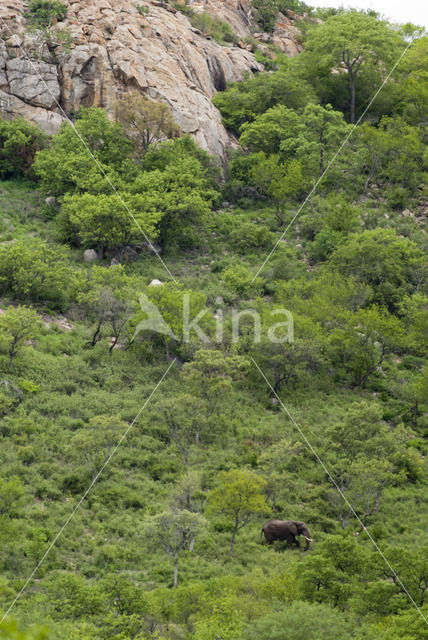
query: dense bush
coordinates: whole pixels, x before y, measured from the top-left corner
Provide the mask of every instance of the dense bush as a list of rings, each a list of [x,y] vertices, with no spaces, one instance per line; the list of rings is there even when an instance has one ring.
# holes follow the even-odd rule
[[[0,118],[0,178],[22,177],[26,175],[33,175],[30,170],[37,152],[47,146],[48,138],[40,129],[31,125],[22,118],[17,118],[11,122]]]

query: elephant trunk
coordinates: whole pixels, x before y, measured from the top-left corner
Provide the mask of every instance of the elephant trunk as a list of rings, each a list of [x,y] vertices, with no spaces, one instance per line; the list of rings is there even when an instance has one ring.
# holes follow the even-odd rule
[[[308,527],[304,527],[301,532],[306,541],[305,548],[305,550],[309,549],[310,543],[313,540],[310,538],[310,534],[308,529],[306,528]]]

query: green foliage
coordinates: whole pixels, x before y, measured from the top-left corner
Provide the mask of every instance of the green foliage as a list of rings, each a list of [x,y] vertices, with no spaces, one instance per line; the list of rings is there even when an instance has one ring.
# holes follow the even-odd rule
[[[203,33],[211,37],[220,44],[234,43],[238,43],[238,37],[233,31],[230,25],[226,22],[221,20],[207,12],[194,12],[191,7],[186,4],[177,3],[173,6],[178,10],[188,17],[193,27],[199,30]],[[216,87],[219,89],[223,89],[225,87]]]
[[[34,339],[38,332],[40,327],[40,320],[33,309],[23,306],[19,306],[15,308],[13,307],[8,308],[5,312],[0,315],[0,343],[5,349],[9,357],[9,367],[13,370],[13,363],[14,359],[26,341]]]
[[[19,629],[18,624],[14,621],[7,620],[7,621],[0,623],[0,638],[4,638],[4,640],[49,640],[50,636],[49,630],[45,627],[38,626],[23,631]]]
[[[350,634],[350,628],[349,621],[340,613],[325,605],[319,604],[312,604],[301,601],[297,601],[282,611],[274,612],[262,617],[250,626],[245,637],[249,640],[260,638],[267,640],[329,640],[333,637],[338,639],[345,640],[355,636]]]
[[[0,516],[6,515],[9,517],[13,517],[16,513],[20,505],[22,505],[23,499],[25,493],[24,488],[18,476],[14,476],[7,479],[0,478],[1,497],[0,498]]]
[[[156,209],[154,203],[137,194],[131,196],[128,194],[112,195],[84,193],[64,196],[59,222],[63,238],[81,246],[85,248],[96,248],[100,257],[104,256],[105,251],[112,250],[120,250],[131,244],[137,244],[143,233],[153,240],[156,236],[156,226],[161,218],[161,212]]]
[[[232,556],[236,533],[244,527],[255,514],[262,512],[268,512],[269,508],[264,499],[262,494],[262,490],[265,484],[265,480],[251,472],[244,469],[235,469],[237,470],[224,471],[219,474],[217,487],[212,490],[208,497],[208,513],[215,514],[221,514],[231,521],[232,531],[232,535],[229,554]]]
[[[73,271],[69,269],[66,258],[67,254],[64,249],[49,245],[37,238],[30,238],[16,241],[10,244],[4,244],[0,246],[0,291],[4,294],[12,295],[20,300],[36,302],[47,301],[55,307],[60,308],[69,298],[73,297],[75,288],[79,283],[79,279]]]
[[[339,246],[331,258],[331,264],[334,269],[339,269],[344,276],[352,276],[373,287],[374,294],[373,300],[379,304],[387,306],[391,310],[396,310],[403,297],[415,290],[419,279],[419,274],[423,274],[426,267],[426,259],[424,255],[415,244],[406,238],[399,237],[393,229],[385,230],[375,229],[352,235],[347,242]]]
[[[279,104],[291,109],[300,110],[309,102],[316,102],[316,97],[312,88],[301,76],[297,61],[295,63],[292,59],[284,62],[279,70],[269,74],[259,74],[243,82],[234,83],[227,91],[217,93],[213,99],[214,104],[220,109],[225,126],[231,129],[238,135],[244,123],[253,121],[258,115],[263,114],[266,110]]]
[[[343,81],[348,81],[349,89],[348,103],[350,122],[356,122],[357,104],[357,89],[356,78],[362,84],[367,81],[373,86],[378,86],[381,78],[381,68],[394,62],[398,57],[400,52],[404,47],[404,43],[396,32],[385,22],[372,15],[353,10],[330,16],[321,26],[315,26],[309,31],[305,45],[309,54],[308,62],[318,74],[320,79],[324,76],[327,80],[333,72],[341,67],[345,70]]]
[[[301,163],[294,159],[288,162],[282,162],[279,154],[273,154],[267,157],[261,152],[255,155],[257,162],[251,170],[250,175],[254,184],[272,200],[275,205],[277,218],[281,227],[285,224],[285,211],[287,204],[291,201],[297,199],[302,194],[304,182]]]
[[[17,118],[11,122],[0,118],[0,178],[22,177],[28,174],[31,175],[30,169],[36,153],[47,145],[47,136],[41,130],[36,127],[32,126],[22,118]]]
[[[68,9],[67,5],[57,0],[31,0],[29,7],[29,12],[26,17],[27,17],[32,27],[38,28],[49,27],[55,22],[64,20]]]
[[[173,117],[169,107],[165,104],[151,100],[135,92],[126,94],[116,103],[116,118],[122,125],[127,136],[134,144],[135,153],[137,157],[143,156],[150,146],[162,140],[179,136],[180,130]]]
[[[126,159],[130,157],[132,149],[132,143],[125,136],[120,125],[110,122],[106,113],[101,109],[92,107],[88,109],[81,108],[74,126],[64,122],[58,134],[53,137],[50,147],[37,153],[34,165],[34,170],[41,180],[41,187],[45,192],[55,196],[60,196],[68,192],[77,192],[88,191],[92,193],[111,192],[110,188],[104,177],[103,172],[112,176],[113,172],[120,171]],[[94,156],[98,164],[94,163]]]

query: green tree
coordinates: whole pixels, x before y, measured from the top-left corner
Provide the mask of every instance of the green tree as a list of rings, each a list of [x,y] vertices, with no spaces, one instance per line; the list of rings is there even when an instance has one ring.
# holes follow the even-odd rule
[[[426,163],[422,132],[417,128],[409,125],[402,119],[397,116],[393,118],[384,116],[377,127],[364,122],[359,129],[356,141],[357,148],[356,161],[357,169],[360,170],[362,166],[366,176],[364,187],[364,193],[372,181],[377,180],[387,184],[393,183],[402,185],[411,193],[420,183]]]
[[[281,227],[285,224],[285,211],[286,205],[297,198],[303,191],[303,179],[301,163],[299,161],[293,160],[287,163],[281,162],[279,154],[274,154],[267,157],[262,152],[258,154],[258,161],[252,170],[250,174],[254,183],[258,188],[266,193],[270,199],[271,198],[275,205],[277,218]]]
[[[416,292],[411,296],[404,297],[400,306],[399,311],[400,316],[402,316],[409,342],[409,346],[413,352],[423,355],[427,353],[428,347],[428,297],[420,292]]]
[[[281,104],[273,107],[256,117],[254,121],[243,124],[241,128],[240,144],[248,149],[252,152],[257,152],[262,151],[268,154],[273,153],[278,153],[281,147],[281,144],[284,139],[293,139],[296,131],[299,127],[300,121],[300,116],[294,111]]]
[[[328,164],[333,157],[348,132],[349,126],[345,122],[342,113],[334,110],[329,103],[325,107],[310,103],[305,108],[302,113],[299,125],[293,136],[285,138],[281,141],[280,150],[282,155],[294,157],[301,161],[307,174],[315,177],[317,175],[322,176]]]
[[[209,433],[207,418],[207,408],[204,402],[200,399],[185,393],[180,394],[175,394],[170,398],[165,398],[157,402],[154,408],[153,417],[153,421],[160,422],[162,426],[166,427],[169,438],[175,445],[182,455],[184,464],[187,468],[189,464],[189,457],[192,445],[198,446],[204,442]]]
[[[121,437],[126,431],[128,425],[117,416],[110,416],[101,415],[90,418],[87,427],[78,431],[71,440],[70,447],[70,454],[74,459],[77,455],[78,462],[83,461],[90,471],[93,481],[96,478],[98,473],[113,452]]]
[[[205,519],[199,514],[190,512],[184,509],[180,511],[167,511],[153,517],[146,523],[145,528],[151,543],[157,548],[159,547],[173,559],[174,567],[173,586],[177,588],[178,582],[179,560],[181,552],[186,551],[193,542],[197,534],[206,526]]]
[[[261,638],[265,640],[329,640],[333,637],[337,640],[348,640],[353,637],[349,621],[344,615],[324,604],[320,604],[297,601],[281,611],[269,613],[249,625],[245,638],[249,640],[257,640]]]
[[[334,270],[339,270],[342,276],[352,276],[358,280],[371,286],[374,292],[373,301],[381,305],[387,306],[390,311],[396,311],[400,302],[406,294],[413,293],[423,280],[427,264],[425,254],[410,240],[400,236],[392,229],[374,229],[351,235],[347,241],[339,246],[331,257],[330,264]]]
[[[353,382],[358,385],[364,387],[368,380],[381,366],[388,354],[403,350],[405,343],[405,336],[401,322],[394,316],[390,314],[383,308],[372,307],[365,309],[361,309],[355,313],[343,313],[339,326],[331,334],[329,342],[333,361],[353,373]]]
[[[92,348],[104,337],[106,330],[110,335],[110,355],[117,344],[133,314],[136,304],[136,293],[134,280],[126,275],[121,265],[111,266],[107,269],[96,265],[91,269],[91,276],[86,285],[79,293],[77,298],[86,318],[94,322],[92,335],[89,343]]]
[[[7,620],[0,623],[0,638],[7,640],[48,640],[51,636],[51,632],[46,626],[42,627],[39,625],[33,626],[25,630],[19,629],[17,622],[11,620]]]
[[[57,23],[65,19],[68,9],[67,5],[57,0],[31,0],[28,12],[24,14],[28,21],[29,30],[35,33],[41,45],[41,49],[46,46],[53,62],[57,63],[58,59],[57,55],[59,46],[64,51],[68,51],[73,41],[72,33],[66,28],[61,30],[56,27]]]
[[[196,621],[195,626],[194,640],[241,640],[244,626],[243,616],[237,607],[236,596],[232,593],[226,592],[216,597],[214,601],[209,598],[205,597],[205,611],[209,611],[209,614]]]
[[[29,7],[29,12],[26,17],[27,17],[31,25],[38,28],[47,27],[58,21],[62,21],[66,16],[68,8],[67,5],[57,0],[31,0]]]
[[[81,279],[76,270],[69,266],[66,259],[67,255],[65,250],[48,244],[37,238],[27,238],[0,246],[0,292],[10,294],[20,300],[37,302],[46,300],[60,308],[72,297],[81,283]]]
[[[216,201],[218,196],[199,159],[184,155],[178,157],[163,168],[150,171],[143,171],[138,174],[130,189],[142,202],[146,211],[151,211],[161,214],[158,226],[160,243],[168,248],[181,247],[188,247],[198,243],[201,230],[211,210],[212,204]]]
[[[399,70],[402,74],[398,87],[398,98],[400,106],[400,110],[407,121],[412,124],[423,127],[427,121],[428,117],[428,74],[427,70],[428,62],[428,37],[426,36],[416,39],[402,60],[399,66]]]
[[[241,127],[244,123],[253,121],[256,117],[279,103],[292,110],[300,111],[307,103],[316,102],[316,95],[309,83],[303,78],[298,58],[282,59],[280,68],[276,72],[258,74],[244,81],[233,83],[226,91],[218,92],[212,100],[221,112],[224,125],[239,135]]]
[[[258,513],[268,512],[269,508],[262,493],[265,483],[264,478],[244,469],[236,469],[229,471],[222,471],[218,476],[218,485],[208,495],[208,514],[222,514],[232,522],[232,534],[230,543],[229,554],[231,558],[237,533]]]
[[[22,506],[25,494],[25,490],[21,480],[18,476],[12,476],[7,479],[0,477],[0,516],[4,516],[11,517],[16,516],[18,508]]]
[[[328,603],[332,606],[342,610],[346,608],[349,601],[359,589],[361,575],[368,565],[369,559],[368,555],[352,536],[344,535],[327,535],[323,541],[319,543],[314,551],[303,559],[299,572],[298,581],[304,599],[311,602]]]
[[[225,401],[233,389],[235,381],[241,379],[248,366],[247,361],[241,356],[225,356],[223,352],[219,350],[210,350],[200,349],[196,353],[192,362],[184,364],[181,371],[181,377],[186,386],[191,389],[195,396],[199,396],[203,399],[207,406],[208,416],[212,416],[218,410],[220,403]]]
[[[9,367],[12,371],[15,358],[22,348],[26,341],[34,339],[39,332],[41,326],[41,322],[35,311],[25,306],[20,306],[16,307],[9,307],[5,312],[0,315],[0,340],[5,346],[9,359]]]
[[[165,104],[151,100],[136,92],[131,92],[123,96],[116,104],[115,117],[121,124],[127,136],[133,142],[135,151],[137,157],[142,157],[150,146],[160,141],[178,136],[180,132],[179,128],[173,117],[169,107]]]
[[[61,126],[59,131],[52,139],[51,145],[36,154],[34,165],[34,171],[40,178],[43,191],[55,196],[61,196],[68,192],[111,193],[111,188],[99,167],[108,175],[116,187],[119,183],[117,174],[129,166],[125,163],[132,154],[132,142],[126,138],[122,128],[119,124],[110,122],[106,112],[101,107],[80,108],[74,127],[65,122]],[[99,166],[95,164],[92,155],[98,160]]]
[[[105,252],[109,250],[116,250],[119,259],[125,246],[137,243],[145,235],[154,239],[157,234],[156,227],[162,216],[161,212],[155,210],[154,204],[143,197],[138,195],[121,194],[121,198],[115,194],[111,195],[83,193],[85,194],[68,194],[64,197],[59,222],[63,235],[67,238],[71,236],[75,243],[87,248],[96,247],[100,258],[104,257]]]
[[[306,48],[310,55],[310,61],[319,71],[330,74],[342,69],[346,72],[348,82],[350,122],[356,123],[356,101],[357,81],[364,81],[364,75],[370,75],[371,79],[376,78],[375,83],[379,84],[389,64],[397,59],[400,52],[404,47],[404,43],[390,25],[374,16],[366,13],[353,10],[329,17],[323,24],[315,26],[309,31],[306,43]]]
[[[382,492],[398,478],[393,473],[391,463],[386,460],[367,460],[362,456],[352,459],[344,459],[330,469],[337,485],[345,496],[348,502],[344,500],[335,487],[328,491],[327,496],[336,516],[339,520],[343,529],[346,529],[349,523],[354,517],[354,510],[364,525],[368,517],[379,511]]]

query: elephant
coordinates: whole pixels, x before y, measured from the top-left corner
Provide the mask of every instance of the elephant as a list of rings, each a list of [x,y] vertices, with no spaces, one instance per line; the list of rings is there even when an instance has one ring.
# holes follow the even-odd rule
[[[309,543],[312,542],[308,528],[304,522],[294,521],[295,520],[284,521],[273,519],[265,524],[262,529],[266,542],[269,546],[274,540],[286,540],[289,547],[293,544],[300,548],[300,543],[295,537],[302,534],[306,540],[305,551],[309,548]]]

